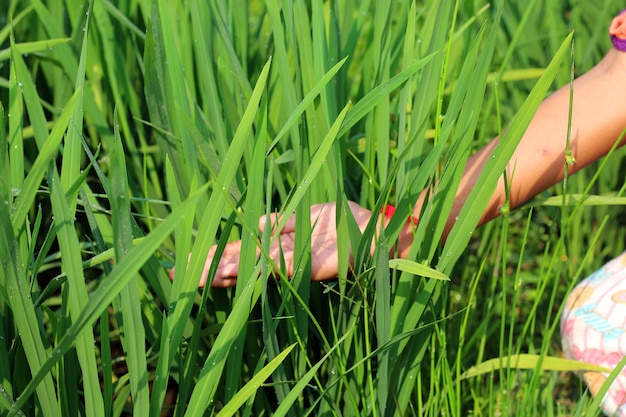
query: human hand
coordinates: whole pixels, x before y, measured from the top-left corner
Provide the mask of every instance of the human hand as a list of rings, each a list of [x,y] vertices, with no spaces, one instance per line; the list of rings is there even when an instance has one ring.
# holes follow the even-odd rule
[[[311,223],[312,227],[311,242],[311,278],[315,281],[321,281],[336,277],[338,273],[338,256],[336,218],[336,203],[324,203],[311,206]],[[290,278],[294,272],[294,249],[296,218],[292,214],[283,229],[279,231],[280,236],[273,240],[269,252],[271,260],[278,266],[281,262],[281,253],[284,258],[287,274]],[[212,283],[212,287],[230,287],[235,285],[239,267],[239,257],[241,250],[241,241],[235,241],[226,244]],[[349,207],[361,231],[363,232],[373,213],[351,201]],[[206,285],[210,267],[217,249],[215,245],[209,250],[200,281],[200,286]],[[267,220],[271,222],[272,226],[276,225],[280,219],[276,213],[269,216],[262,216],[259,221],[259,229],[264,230]],[[175,272],[173,268],[170,272],[170,279],[174,278]]]

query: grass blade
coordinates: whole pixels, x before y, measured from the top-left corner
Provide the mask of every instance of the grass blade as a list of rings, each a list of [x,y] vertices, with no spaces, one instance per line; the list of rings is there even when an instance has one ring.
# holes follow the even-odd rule
[[[141,301],[138,278],[136,274],[120,294],[122,311],[122,338],[126,352],[128,370],[133,402],[133,414],[147,416],[149,411],[149,397],[148,374],[145,349],[146,343],[141,306]],[[115,127],[115,143],[111,157],[111,169],[110,188],[111,210],[114,233],[116,262],[120,262],[128,253],[133,246],[132,220],[127,179],[126,164],[124,158],[125,154],[120,136],[119,129]]]
[[[390,259],[389,262],[389,268],[401,271],[406,272],[413,275],[436,279],[446,281],[450,281],[450,278],[445,274],[427,266],[407,259]]]
[[[61,416],[57,401],[55,386],[49,369],[41,373],[41,369],[48,356],[39,329],[39,320],[33,304],[28,280],[24,273],[18,243],[15,236],[9,212],[9,203],[10,187],[6,176],[1,176],[0,181],[0,195],[4,203],[0,203],[0,232],[3,237],[0,241],[0,257],[2,264],[0,271],[0,283],[5,288],[10,308],[16,328],[20,335],[21,342],[32,373],[40,372],[40,380],[33,387],[36,391],[43,415],[48,416]],[[15,403],[10,404],[15,414],[21,414],[21,410],[25,403]],[[6,390],[2,388],[3,394],[6,394]]]
[[[462,374],[461,378],[466,379],[493,372],[502,369],[522,369],[544,371],[592,371],[606,373],[612,372],[611,370],[600,366],[575,360],[555,357],[550,357],[532,354],[519,354],[506,357],[497,358],[488,360],[472,367]]]
[[[289,346],[273,359],[260,371],[243,386],[237,393],[220,411],[215,417],[222,417],[235,415],[237,411],[259,388],[263,383],[286,358],[296,345],[294,344]]]

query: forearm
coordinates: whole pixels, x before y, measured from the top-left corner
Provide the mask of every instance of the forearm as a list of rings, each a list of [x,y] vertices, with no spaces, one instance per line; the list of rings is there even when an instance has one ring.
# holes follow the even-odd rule
[[[573,173],[606,155],[618,139],[626,127],[626,54],[612,49],[596,67],[574,81],[570,141],[570,151],[575,161],[567,167],[569,173]],[[566,165],[566,149],[569,119],[570,95],[570,85],[563,87],[543,102],[530,124],[507,167],[507,175],[509,179],[509,205],[514,208],[563,179]],[[499,212],[498,208],[505,202],[504,180],[501,180],[482,219],[481,224],[496,217]],[[475,186],[475,181],[469,181],[458,190],[465,198],[468,191]],[[476,163],[481,169],[487,159],[481,154]],[[485,152],[491,154],[492,143]],[[468,166],[473,163],[470,159]]]
[[[568,172],[573,173],[605,155],[615,143],[626,127],[626,53],[612,49],[598,65],[574,81],[570,142],[570,150],[576,162],[568,166]],[[542,103],[521,140],[506,169],[508,179],[510,208],[515,208],[534,196],[562,180],[564,176],[566,161],[565,157],[568,131],[570,102],[570,85],[561,88]],[[468,159],[444,233],[446,238],[470,193],[476,186],[484,166],[500,139],[496,138]],[[479,224],[483,224],[499,216],[499,209],[506,201],[505,185],[502,178],[489,202]],[[406,256],[411,244],[410,231],[408,226],[401,235],[400,244],[401,255]],[[421,196],[413,212],[416,217],[420,215],[422,198]]]

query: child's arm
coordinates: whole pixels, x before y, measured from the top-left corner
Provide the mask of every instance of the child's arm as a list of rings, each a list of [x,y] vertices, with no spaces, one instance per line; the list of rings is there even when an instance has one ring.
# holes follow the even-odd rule
[[[576,162],[568,166],[568,173],[574,173],[607,154],[626,128],[626,53],[613,48],[599,64],[573,82],[573,100],[570,145],[572,155]],[[570,85],[563,87],[546,99],[540,106],[507,166],[507,174],[509,178],[509,207],[514,208],[563,179],[565,167],[565,150],[569,115]],[[460,212],[470,192],[475,186],[483,167],[500,139],[496,138],[468,159],[466,166],[446,228],[444,236],[451,230],[455,218]],[[483,224],[499,215],[499,207],[505,203],[504,181],[500,181],[479,224]],[[407,226],[400,239],[400,255],[407,256],[411,243],[411,232]],[[419,202],[414,211],[416,217],[421,209]]]
[[[573,102],[570,147],[575,163],[568,167],[569,172],[574,173],[607,154],[626,128],[626,46],[615,42],[615,46],[600,63],[573,82]],[[568,84],[543,101],[536,113],[508,165],[510,207],[514,208],[563,179],[565,166],[565,150],[569,119],[570,89]],[[311,212],[311,221],[315,226],[311,235],[312,277],[315,281],[336,277],[338,270],[337,238],[335,223],[335,203],[312,205]],[[455,218],[460,212],[470,192],[474,187],[486,162],[500,139],[496,138],[468,159],[452,210],[445,230],[444,239],[452,227]],[[228,243],[221,258],[212,286],[233,286],[237,275],[241,241]],[[270,254],[278,265],[282,254],[289,275],[293,274],[295,219],[293,215],[284,229],[280,231],[280,239],[275,239]],[[499,215],[499,207],[505,203],[504,181],[501,180],[480,221],[483,224]],[[409,221],[399,238],[400,256],[407,257],[412,241],[412,231]],[[350,208],[358,223],[363,230],[373,213],[351,201]],[[621,42],[626,43],[626,13],[615,19],[611,27],[611,34],[617,36]],[[201,284],[205,284],[215,250],[213,246],[207,258]],[[419,215],[423,198],[419,198],[413,213]],[[262,230],[268,219],[263,216],[259,225]],[[169,276],[175,276],[173,269]]]

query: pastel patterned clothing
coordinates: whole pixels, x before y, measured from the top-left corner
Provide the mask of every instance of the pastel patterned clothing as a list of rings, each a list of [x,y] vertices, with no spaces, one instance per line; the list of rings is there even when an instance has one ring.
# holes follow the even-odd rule
[[[568,298],[561,319],[561,331],[563,351],[566,357],[612,369],[614,369],[618,363],[626,354],[626,251],[576,286]],[[602,408],[608,416],[626,417],[626,366],[614,381],[602,402]],[[585,372],[583,376],[591,392],[595,397],[609,374],[594,372]]]

